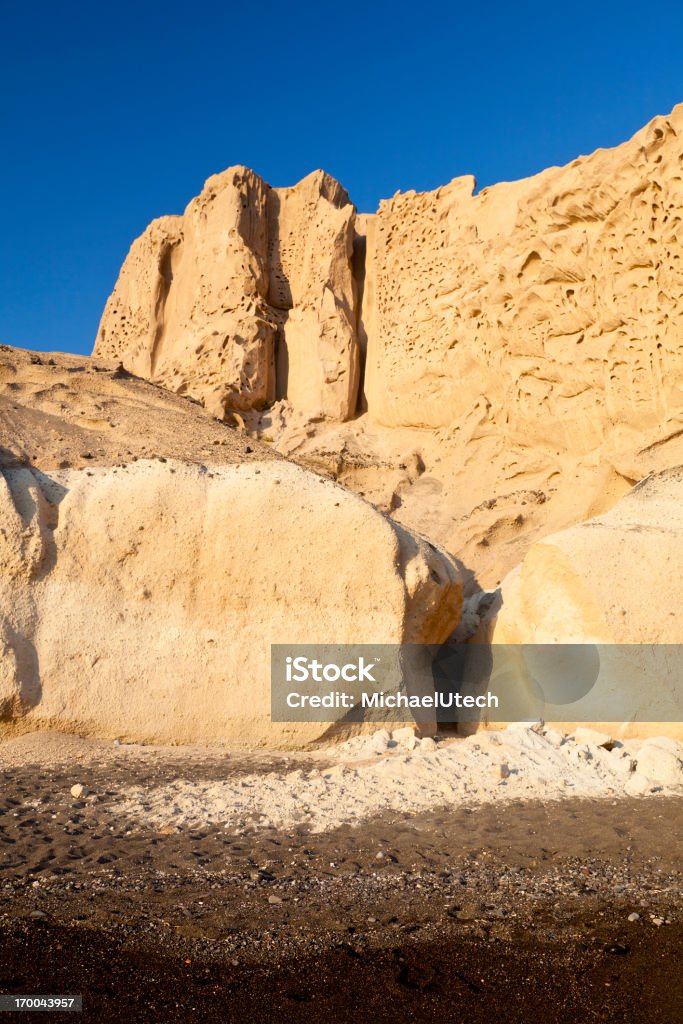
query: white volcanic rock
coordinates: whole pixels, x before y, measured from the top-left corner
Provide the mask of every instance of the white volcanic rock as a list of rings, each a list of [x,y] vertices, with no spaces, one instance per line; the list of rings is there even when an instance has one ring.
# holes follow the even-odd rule
[[[680,564],[683,533],[683,469],[672,469],[647,478],[616,504],[610,512],[548,537],[532,546],[520,566],[508,575],[502,585],[502,605],[487,626],[487,636],[497,644],[561,644],[594,645],[601,662],[599,683],[575,704],[566,704],[566,715],[577,714],[577,721],[603,720],[611,736],[656,733],[683,736],[680,718],[680,659],[668,653],[680,639],[679,609],[683,601],[683,582],[675,567]]]
[[[458,573],[450,558],[392,523],[352,492],[295,466],[276,460],[210,467],[171,461],[141,460],[133,465],[42,473],[26,469],[5,469],[0,477],[0,637],[2,641],[2,714],[11,721],[109,738],[171,742],[222,740],[251,744],[300,745],[325,733],[325,724],[272,724],[270,720],[270,645],[274,643],[440,643],[457,624],[463,591]]]

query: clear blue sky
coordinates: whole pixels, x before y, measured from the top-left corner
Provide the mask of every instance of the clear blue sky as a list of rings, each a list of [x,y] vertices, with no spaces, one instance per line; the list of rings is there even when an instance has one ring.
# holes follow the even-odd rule
[[[683,4],[668,3],[472,3],[405,2],[269,3],[196,2],[38,2],[4,4],[0,28],[0,191],[3,213],[0,237],[0,342],[47,350],[90,352],[103,306],[131,242],[155,215],[180,212],[209,175],[237,162],[249,165],[273,185],[291,184],[319,166],[340,179],[361,211],[370,211],[398,189],[431,189],[462,173],[474,173],[480,186],[519,177],[625,139],[657,113],[666,113],[683,98]]]

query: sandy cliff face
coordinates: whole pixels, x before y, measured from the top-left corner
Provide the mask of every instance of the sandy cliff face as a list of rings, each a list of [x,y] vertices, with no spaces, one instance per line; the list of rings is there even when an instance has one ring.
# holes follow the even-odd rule
[[[462,177],[433,192],[400,194],[381,204],[378,214],[358,217],[340,185],[319,171],[291,189],[272,189],[241,167],[212,178],[181,218],[163,218],[135,242],[104,314],[95,352],[122,359],[128,368],[200,399],[216,415],[241,409],[254,435],[273,439],[280,450],[349,484],[409,528],[423,531],[464,560],[487,586],[497,584],[538,538],[608,509],[637,479],[683,461],[682,259],[679,230],[683,205],[683,106],[656,119],[628,142],[518,182],[502,183],[473,194],[474,179]]]
[[[215,416],[260,407],[288,394],[306,413],[345,420],[355,411],[358,380],[354,287],[351,269],[354,210],[341,186],[320,171],[290,189],[271,189],[256,174],[240,166],[209,178],[200,195],[190,203],[182,216],[157,219],[132,246],[102,318],[94,353],[95,357],[121,359],[128,370],[200,400]]]
[[[441,427],[465,423],[475,405],[480,408],[480,430],[500,430],[511,444],[551,448],[583,454],[605,445],[614,458],[632,470],[634,450],[661,440],[681,424],[683,359],[679,342],[683,320],[680,226],[683,203],[683,109],[678,107],[669,118],[657,118],[625,145],[594,154],[520,182],[500,184],[473,195],[474,179],[460,178],[433,193],[400,195],[382,205],[368,232],[367,280],[371,277],[372,300],[363,312],[368,336],[367,401],[372,417],[387,425]]]

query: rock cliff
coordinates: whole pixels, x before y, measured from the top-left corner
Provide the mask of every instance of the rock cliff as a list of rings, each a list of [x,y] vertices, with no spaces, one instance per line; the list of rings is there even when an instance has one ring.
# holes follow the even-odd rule
[[[289,189],[271,188],[243,167],[213,177],[181,217],[158,220],[134,243],[102,318],[94,354],[121,359],[128,369],[196,398],[218,417],[238,415],[254,435],[273,441],[280,451],[347,483],[409,528],[425,532],[466,562],[485,584],[497,584],[538,538],[606,510],[643,476],[683,462],[682,317],[683,105],[666,117],[656,118],[629,141],[526,179],[476,191],[473,177],[458,178],[433,192],[396,194],[373,215],[358,216],[340,185],[319,171]]]
[[[102,318],[94,353],[99,358],[120,358],[128,370],[200,400],[211,413],[221,418],[233,411],[260,408],[287,394],[305,413],[344,421],[355,411],[358,382],[358,354],[355,323],[355,287],[351,269],[354,210],[340,185],[322,172],[313,173],[292,189],[272,189],[247,168],[234,167],[209,179],[200,195],[189,204],[182,217],[159,218],[134,242]]]

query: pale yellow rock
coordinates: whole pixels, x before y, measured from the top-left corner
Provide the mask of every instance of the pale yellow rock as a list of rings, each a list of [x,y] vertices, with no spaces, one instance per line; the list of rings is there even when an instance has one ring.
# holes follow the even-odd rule
[[[298,467],[277,460],[213,467],[144,460],[129,466],[58,471],[44,475],[21,469],[4,469],[1,483],[10,521],[27,508],[27,494],[38,494],[35,530],[50,523],[41,573],[18,573],[3,584],[0,639],[4,645],[3,666],[22,663],[9,682],[0,676],[3,713],[23,728],[55,728],[90,735],[165,742],[228,741],[245,744],[298,746],[325,733],[325,724],[273,724],[270,720],[270,645],[274,643],[437,643],[446,638],[458,620],[462,590],[458,571],[447,556],[393,524],[357,496]],[[32,549],[20,547],[24,536],[16,527],[14,539],[28,564]]]
[[[505,578],[502,585],[502,604],[486,635],[497,644],[597,644],[604,674],[614,691],[601,690],[601,706],[626,707],[633,712],[628,722],[613,720],[604,728],[613,736],[664,734],[683,737],[683,724],[663,718],[678,717],[680,681],[678,659],[666,659],[666,644],[680,644],[681,630],[679,610],[683,602],[683,584],[679,570],[683,541],[683,469],[674,469],[649,477],[618,502],[611,511],[533,545],[521,565]],[[593,691],[575,705],[579,715],[597,696]],[[660,674],[652,680],[653,652],[661,652]]]
[[[683,396],[679,385],[683,364],[679,341],[683,316],[680,229],[683,189],[681,163],[682,105],[668,117],[658,117],[628,142],[519,182],[497,184],[474,195],[474,178],[459,178],[432,193],[404,193],[384,202],[369,229],[363,318],[368,340],[365,392],[370,416],[387,426],[447,427],[466,423],[474,404],[482,402],[483,428],[503,435],[508,443],[579,454],[608,446],[614,459],[634,466],[635,449],[646,449],[683,425]]]
[[[645,742],[638,753],[636,771],[637,782],[642,778],[646,779],[650,785],[682,788],[683,784],[683,744],[679,744],[675,747],[669,748],[658,743],[659,737],[653,742]]]
[[[356,339],[354,285],[351,268],[354,210],[341,186],[322,172],[316,172],[291,189],[273,189],[245,167],[233,167],[209,179],[182,216],[157,219],[133,244],[102,317],[94,352],[95,357],[120,359],[127,369],[201,401],[211,413],[222,419],[230,411],[257,408],[291,393],[304,411],[344,421],[355,412],[358,384],[358,355]]]
[[[23,702],[33,700],[39,684],[35,677],[36,657],[30,636],[39,615],[35,603],[35,587],[49,561],[50,529],[55,520],[37,477],[29,469],[19,468],[13,472],[12,485],[0,474],[0,718],[7,718],[15,714]]]
[[[364,387],[358,403],[365,414],[342,426],[306,420],[296,404],[265,412],[256,428],[284,453],[333,475],[372,500],[409,528],[425,533],[462,559],[486,587],[496,586],[538,539],[608,510],[633,484],[651,472],[683,463],[683,354],[679,341],[683,327],[683,252],[681,244],[683,106],[657,118],[628,142],[518,182],[497,184],[473,196],[474,178],[460,178],[432,192],[398,194],[373,215],[358,217],[354,266],[357,280],[359,348],[364,366]],[[417,453],[423,466],[418,476],[407,471],[406,461]]]
[[[613,738],[607,733],[586,727],[579,727],[575,729],[574,737],[576,744],[592,744],[598,747],[602,747],[610,750],[614,744]]]
[[[547,538],[532,547],[520,567],[502,582],[503,604],[496,621],[495,639],[504,643],[574,643],[654,644],[677,643],[680,639],[679,605],[683,599],[683,583],[674,567],[679,564],[683,542],[683,469],[675,469],[649,477],[619,501],[610,512]]]
[[[277,398],[286,398],[298,412],[339,421],[347,420],[355,411],[358,389],[359,360],[356,336],[355,286],[352,269],[355,212],[346,193],[336,181],[318,170],[291,188],[271,189],[268,196],[268,224],[269,242],[268,265],[268,300],[278,322],[276,383]]]
[[[268,286],[266,210],[267,186],[256,174],[239,166],[208,179],[201,194],[189,204],[183,216],[157,219],[133,245],[105,309],[95,345],[95,356],[121,359],[126,369],[202,400],[209,411],[222,418],[227,410],[246,408],[275,398],[274,359],[275,328],[265,301]]]

